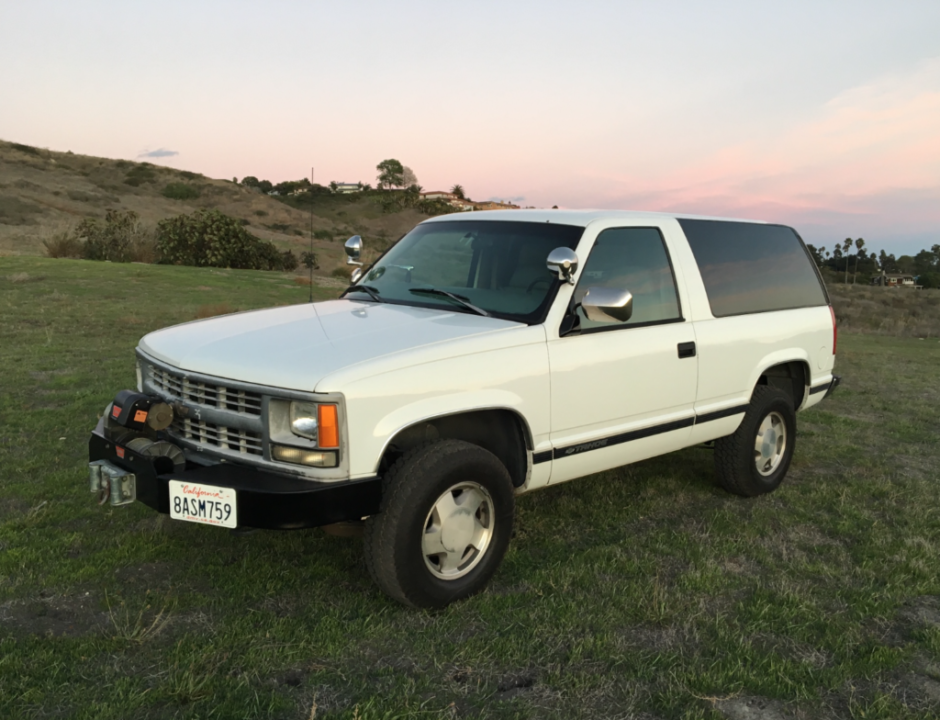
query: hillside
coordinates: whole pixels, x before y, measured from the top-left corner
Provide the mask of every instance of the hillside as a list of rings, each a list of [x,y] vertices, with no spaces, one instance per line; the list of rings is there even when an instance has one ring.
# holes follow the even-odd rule
[[[107,209],[134,210],[145,225],[155,225],[159,220],[203,208],[215,208],[244,222],[253,234],[298,253],[308,248],[311,217],[309,209],[297,209],[263,193],[227,181],[208,178],[203,175],[154,165],[60,152],[0,141],[0,255],[42,255],[44,240],[88,217],[103,217]],[[315,234],[314,249],[320,259],[320,274],[328,274],[343,262],[342,242],[350,235],[362,234],[368,249],[374,252],[405,232],[426,217],[414,210],[385,214],[375,201],[354,196],[326,196],[313,202],[312,228]],[[161,194],[169,183],[184,183],[200,193],[196,199],[174,200]]]

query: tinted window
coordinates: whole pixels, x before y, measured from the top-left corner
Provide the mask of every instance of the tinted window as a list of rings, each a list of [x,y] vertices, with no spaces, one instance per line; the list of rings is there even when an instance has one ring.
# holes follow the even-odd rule
[[[680,224],[689,242],[702,276],[713,314],[717,317],[828,304],[825,293],[803,243],[792,229],[784,226],[721,221],[679,219]]]
[[[607,287],[630,291],[633,295],[633,315],[627,323],[590,321],[579,308],[582,331],[679,320],[681,316],[672,270],[663,239],[656,228],[616,228],[602,231],[597,238],[581,274],[574,296],[575,302],[580,302],[591,287]]]
[[[456,220],[423,224],[418,226],[381,257],[359,282],[378,291],[382,300],[391,303],[428,306],[461,312],[469,311],[448,298],[410,291],[422,288],[435,288],[456,294],[495,316],[530,323],[541,322],[559,285],[545,263],[549,253],[557,247],[575,248],[583,232],[583,227],[533,222]],[[369,301],[363,294],[349,294],[350,299]]]

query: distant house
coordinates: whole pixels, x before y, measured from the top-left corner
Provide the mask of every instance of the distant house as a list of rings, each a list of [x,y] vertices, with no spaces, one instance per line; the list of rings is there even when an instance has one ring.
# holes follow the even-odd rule
[[[519,209],[519,206],[511,203],[498,201],[487,201],[483,202],[474,203],[475,210],[496,210],[515,209]]]
[[[457,196],[451,193],[442,191],[431,191],[429,192],[422,192],[420,195],[422,200],[442,200],[446,202],[451,202],[459,199]]]
[[[901,273],[884,273],[876,275],[871,278],[871,285],[893,287],[919,287],[916,283],[916,279],[914,275]]]
[[[346,194],[360,192],[362,188],[361,183],[336,182],[334,192],[342,194]]]

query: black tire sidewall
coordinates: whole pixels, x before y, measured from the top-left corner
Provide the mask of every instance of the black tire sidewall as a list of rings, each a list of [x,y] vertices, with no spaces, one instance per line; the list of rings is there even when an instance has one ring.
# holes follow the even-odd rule
[[[787,396],[778,391],[763,398],[751,407],[741,427],[745,432],[745,451],[740,459],[739,471],[748,476],[753,490],[751,494],[756,495],[772,492],[780,485],[788,471],[795,450],[796,430],[795,412]],[[753,450],[759,428],[766,417],[772,412],[776,412],[783,418],[786,429],[786,444],[783,457],[778,467],[769,475],[761,475],[758,471],[753,458]]]
[[[498,459],[483,448],[458,441],[442,441],[463,446],[451,453],[427,463],[429,452],[415,456],[398,478],[398,482],[407,493],[409,501],[398,512],[399,526],[394,533],[394,555],[398,584],[411,603],[423,607],[440,607],[473,594],[484,588],[498,567],[507,549],[511,537],[514,511],[514,491],[509,474]],[[493,534],[482,559],[469,573],[453,580],[444,580],[434,576],[425,563],[421,541],[426,519],[434,504],[448,489],[464,482],[475,482],[487,489],[493,501]],[[389,488],[393,492],[399,488]]]

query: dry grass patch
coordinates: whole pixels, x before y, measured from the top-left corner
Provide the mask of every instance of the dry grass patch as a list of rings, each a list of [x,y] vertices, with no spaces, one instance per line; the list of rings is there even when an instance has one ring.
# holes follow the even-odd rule
[[[237,312],[237,309],[226,302],[220,303],[200,305],[195,316],[196,319],[201,319],[230,314]]]

